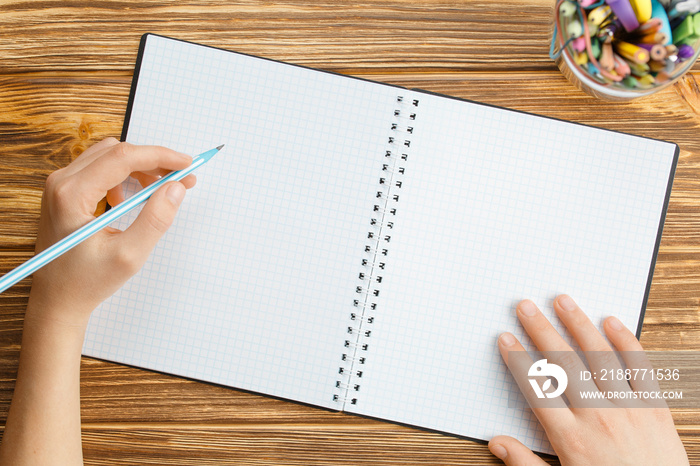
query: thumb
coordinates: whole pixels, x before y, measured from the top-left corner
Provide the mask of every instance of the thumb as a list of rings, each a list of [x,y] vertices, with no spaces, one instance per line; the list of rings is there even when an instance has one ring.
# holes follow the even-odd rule
[[[159,240],[165,233],[171,225],[181,203],[184,198],[186,189],[180,182],[171,182],[158,189],[149,199],[136,219],[124,232],[119,235],[121,244],[120,246],[130,251],[130,255],[138,264],[134,264],[140,268]]]
[[[547,463],[535,454],[528,448],[516,439],[506,436],[498,436],[491,439],[488,445],[490,451],[508,466],[538,466],[547,465]]]

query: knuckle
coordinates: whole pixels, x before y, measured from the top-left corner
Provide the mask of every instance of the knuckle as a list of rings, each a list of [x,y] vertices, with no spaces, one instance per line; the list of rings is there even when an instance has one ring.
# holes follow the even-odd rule
[[[118,142],[114,147],[114,152],[116,156],[121,157],[129,157],[133,152],[134,148],[130,143],[124,142]]]
[[[534,332],[541,333],[550,331],[551,325],[544,316],[539,316],[542,318],[538,318],[533,325]]]
[[[55,186],[59,183],[62,178],[62,173],[63,169],[59,169],[50,173],[46,179],[45,184],[45,191],[52,192],[55,188]]]
[[[157,213],[153,213],[147,216],[146,220],[151,228],[157,231],[162,234],[166,232],[170,226],[171,222],[169,221],[161,215]]]
[[[130,248],[122,248],[116,251],[114,260],[118,268],[126,273],[126,274],[131,275],[135,274],[139,269],[141,265],[141,261],[139,256],[135,253],[134,249]]]
[[[594,350],[593,355],[597,361],[600,367],[607,368],[615,368],[620,366],[619,362],[616,357],[612,351],[600,350]]]
[[[574,312],[569,318],[572,326],[576,328],[583,328],[587,327],[589,320],[587,316],[577,307],[577,312]]]
[[[578,356],[572,351],[566,351],[561,354],[558,363],[567,373],[569,373],[577,368],[579,363]]]
[[[69,178],[63,177],[59,172],[54,172],[46,179],[46,195],[50,205],[60,210],[64,210],[74,203],[75,198],[72,185]]]
[[[615,416],[611,416],[612,412],[604,408],[602,409],[593,409],[591,413],[591,421],[596,427],[598,431],[602,433],[607,437],[612,436],[618,429],[618,420]]]

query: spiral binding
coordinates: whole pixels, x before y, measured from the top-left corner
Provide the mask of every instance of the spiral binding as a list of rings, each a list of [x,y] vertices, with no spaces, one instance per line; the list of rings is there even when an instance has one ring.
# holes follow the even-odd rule
[[[396,99],[396,104],[388,135],[374,204],[368,230],[357,284],[355,288],[356,296],[352,303],[354,310],[350,314],[350,321],[347,327],[347,337],[341,359],[332,401],[342,404],[341,409],[348,403],[355,405],[358,401],[357,393],[360,391],[364,365],[367,361],[367,353],[375,319],[375,313],[387,262],[392,235],[405,171],[405,163],[409,158],[411,147],[411,137],[414,133],[414,124],[419,100],[405,98],[400,94]]]

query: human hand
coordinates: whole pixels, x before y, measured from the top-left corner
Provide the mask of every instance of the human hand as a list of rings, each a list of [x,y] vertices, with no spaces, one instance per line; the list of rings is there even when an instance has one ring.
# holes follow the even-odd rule
[[[171,224],[185,193],[185,189],[194,186],[196,179],[191,175],[178,182],[167,183],[152,195],[135,221],[124,232],[109,226],[37,271],[34,275],[27,318],[48,318],[76,325],[85,325],[91,312],[97,305],[116,291],[123,283],[140,269],[157,242]],[[67,166],[53,173],[48,177],[42,201],[42,209],[35,251],[40,252],[92,220],[98,203],[106,196],[112,206],[124,200],[121,184],[130,175],[146,186],[171,171],[186,168],[192,161],[191,157],[163,147],[133,145],[108,138],[89,148]]]
[[[517,315],[524,328],[540,351],[569,374],[569,383],[565,391],[571,406],[567,406],[561,398],[546,399],[546,408],[539,403],[528,381],[528,370],[533,361],[512,352],[525,352],[524,348],[511,333],[504,333],[499,337],[498,346],[503,358],[544,429],[553,448],[564,466],[605,465],[689,465],[685,450],[674,426],[670,412],[664,402],[635,400],[633,404],[624,401],[596,400],[594,404],[585,404],[577,393],[581,391],[659,391],[656,381],[644,380],[619,381],[581,380],[579,375],[586,367],[532,301],[524,300],[517,305]],[[588,318],[569,296],[561,295],[554,300],[554,310],[585,353],[591,371],[600,373],[604,369],[616,369],[620,366],[611,347]],[[640,344],[633,334],[616,317],[608,317],[604,323],[604,330],[609,340],[619,352],[628,368],[652,368]],[[505,436],[496,436],[489,443],[489,450],[509,466],[525,466],[546,465],[546,463],[516,439]]]

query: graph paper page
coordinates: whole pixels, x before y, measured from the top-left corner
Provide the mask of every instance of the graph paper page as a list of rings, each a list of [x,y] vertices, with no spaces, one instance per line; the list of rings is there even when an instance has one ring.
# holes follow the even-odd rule
[[[353,300],[359,259],[363,247],[396,91],[390,87],[159,37],[148,36],[139,74],[127,138],[131,143],[164,145],[194,155],[225,143],[225,148],[197,172],[197,186],[188,193],[174,223],[138,274],[93,313],[83,351],[86,355],[334,408],[332,397]],[[133,215],[115,225],[125,229]]]
[[[551,309],[553,298],[563,292],[571,295],[598,326],[608,315],[616,315],[634,332],[637,328],[674,157],[675,145],[430,95],[422,95],[413,135],[411,159],[405,163],[406,173],[391,240],[391,245],[362,376],[357,405],[347,410],[486,440],[500,433],[514,436],[533,449],[551,452],[543,432],[502,362],[496,344],[499,333],[509,330],[532,349],[515,315],[515,304],[525,298],[533,299],[563,333]]]

